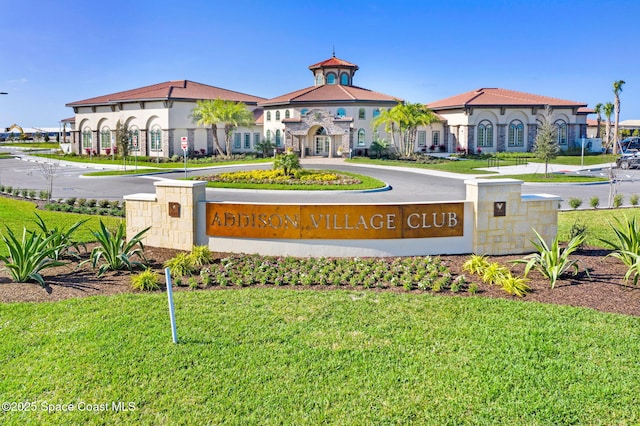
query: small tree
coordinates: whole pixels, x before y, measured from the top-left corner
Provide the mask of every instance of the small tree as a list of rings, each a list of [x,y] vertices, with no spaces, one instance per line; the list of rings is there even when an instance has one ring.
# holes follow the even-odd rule
[[[116,124],[116,146],[121,154],[123,161],[123,166],[126,171],[126,159],[129,154],[129,143],[130,133],[128,129],[128,126],[125,122],[124,125],[119,119]]]
[[[276,156],[273,167],[276,170],[282,169],[285,175],[291,175],[294,170],[299,170],[301,168],[298,156],[292,152],[288,151],[284,153]]]
[[[53,184],[55,178],[58,173],[61,162],[52,160],[47,162],[37,163],[41,173],[47,184],[47,201],[50,202],[52,198]]]
[[[264,139],[259,142],[259,143],[255,145],[255,148],[262,153],[263,157],[269,157],[273,151],[273,150],[276,146],[268,139]]]
[[[547,105],[544,112],[541,117],[540,124],[537,133],[533,150],[535,156],[545,162],[545,177],[548,177],[548,162],[558,156],[559,148],[557,142],[557,135],[555,126],[552,123],[552,112],[551,107]]]

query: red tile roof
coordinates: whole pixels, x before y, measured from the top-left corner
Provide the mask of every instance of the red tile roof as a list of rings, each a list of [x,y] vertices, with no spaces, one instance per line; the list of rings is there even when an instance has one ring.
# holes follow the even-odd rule
[[[94,105],[101,105],[132,101],[159,100],[200,100],[221,98],[221,99],[252,104],[265,100],[264,98],[224,89],[195,82],[187,80],[175,80],[161,83],[130,90],[115,93],[87,99],[66,104],[67,107]]]
[[[401,102],[402,100],[395,97],[355,86],[331,85],[322,85],[318,86],[312,86],[258,103],[263,106],[297,103],[332,102],[380,101],[387,102]]]
[[[542,106],[549,105],[553,107],[567,106],[568,107],[586,107],[586,103],[577,102],[532,94],[499,88],[482,88],[430,103],[426,106],[434,110],[456,108],[468,106]]]
[[[358,66],[354,64],[344,60],[334,57],[328,59],[309,66],[308,68],[311,70],[319,68],[330,67],[344,67],[358,69]]]

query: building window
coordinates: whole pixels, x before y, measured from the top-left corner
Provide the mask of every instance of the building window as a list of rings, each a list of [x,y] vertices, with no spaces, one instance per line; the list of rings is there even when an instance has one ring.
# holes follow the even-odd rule
[[[438,131],[433,131],[432,134],[432,145],[436,146],[440,145],[440,132]]]
[[[102,149],[111,148],[111,133],[110,128],[106,127],[101,130],[100,137],[100,146]]]
[[[477,147],[493,147],[493,127],[492,123],[486,120],[482,120],[478,126]]]
[[[567,143],[567,124],[563,120],[559,120],[555,122],[557,134],[557,140],[559,145],[566,145]]]
[[[253,136],[254,142],[254,146],[258,146],[260,143],[260,133],[254,133],[254,138]]]
[[[271,142],[271,130],[267,130],[266,133],[266,137],[267,141]]]
[[[281,115],[280,116],[280,111],[276,111],[275,115],[275,119],[276,121],[280,121]]]
[[[378,117],[380,115],[380,111],[379,108],[375,108],[373,111],[372,116],[374,119]]]
[[[289,110],[285,110],[285,119],[291,118],[290,117],[290,112]]]
[[[85,127],[82,133],[82,148],[85,149],[91,149],[92,147],[92,133],[89,127]]]
[[[233,136],[234,136],[233,141],[233,148],[236,149],[240,149],[241,147],[241,134],[239,133],[234,133]]]
[[[344,73],[342,73],[340,77],[340,84],[343,85],[349,85],[349,78],[348,74]]]
[[[150,134],[150,147],[151,151],[160,151],[161,149],[161,131],[159,127],[155,126],[151,129]]]
[[[328,73],[326,77],[327,84],[334,85],[336,82],[336,75],[333,73]]]
[[[271,112],[269,111],[267,111],[266,115],[267,121],[271,121]]]
[[[418,131],[417,135],[418,139],[418,147],[426,147],[426,131]]]
[[[277,146],[281,146],[281,131],[278,129],[276,132],[275,136],[276,140],[275,145]]]
[[[323,78],[322,74],[317,74],[315,80],[316,86],[322,85],[323,83]]]
[[[358,146],[364,146],[365,144],[365,130],[361,128],[358,131],[357,138],[357,142]]]
[[[246,149],[250,149],[251,147],[251,134],[249,133],[245,133],[244,136],[244,148]]]
[[[301,116],[303,116],[307,114],[308,113],[308,109],[305,108],[300,111]]]
[[[524,146],[524,127],[522,122],[518,120],[515,120],[510,123],[509,127],[508,136],[508,146],[513,147],[520,147]]]
[[[366,108],[360,108],[359,111],[359,119],[364,120],[366,116],[365,109]]]
[[[345,117],[346,115],[345,109],[343,108],[338,108],[336,115],[336,117]]]
[[[128,140],[129,150],[136,151],[140,150],[139,149],[139,132],[137,128],[132,128],[128,133]],[[134,142],[134,138],[135,140],[135,145]]]

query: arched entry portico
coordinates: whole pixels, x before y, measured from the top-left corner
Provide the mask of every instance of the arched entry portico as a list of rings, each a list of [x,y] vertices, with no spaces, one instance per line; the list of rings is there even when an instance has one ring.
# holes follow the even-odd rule
[[[323,110],[318,109],[314,109],[303,115],[298,119],[283,120],[285,127],[285,131],[286,139],[285,143],[287,147],[299,152],[302,158],[308,155],[323,156],[331,158],[337,155],[338,151],[348,152],[350,145],[351,124],[354,119],[347,117],[337,117]]]

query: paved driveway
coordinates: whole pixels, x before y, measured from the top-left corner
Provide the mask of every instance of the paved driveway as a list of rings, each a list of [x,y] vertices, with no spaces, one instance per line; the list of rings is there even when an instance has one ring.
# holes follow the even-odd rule
[[[239,191],[207,189],[208,200],[257,202],[350,203],[384,203],[461,200],[465,198],[464,179],[472,179],[473,176],[458,175],[411,168],[390,168],[353,165],[338,160],[322,159],[304,160],[305,167],[342,170],[370,175],[387,183],[391,189],[384,191],[356,192],[278,191]],[[59,167],[54,180],[53,198],[71,198],[120,199],[126,194],[155,192],[153,182],[162,179],[175,179],[184,177],[184,172],[144,176],[121,176],[94,178],[80,176],[91,169],[72,163],[65,163]],[[46,189],[46,182],[38,158],[25,155],[22,159],[0,159],[0,184],[39,190]],[[588,185],[574,184],[523,184],[523,194],[545,193],[562,196],[562,208],[568,208],[567,200],[571,197],[582,198],[584,207],[588,207],[590,197],[599,196],[601,208],[607,206],[611,187],[607,184]],[[631,194],[640,194],[640,170],[615,171],[621,180],[617,185],[617,191],[624,195],[624,204],[628,205]],[[224,170],[270,168],[269,163],[256,166],[243,166],[225,167]],[[187,171],[189,176],[215,172],[215,169]],[[602,170],[596,170],[591,173],[608,174]]]

